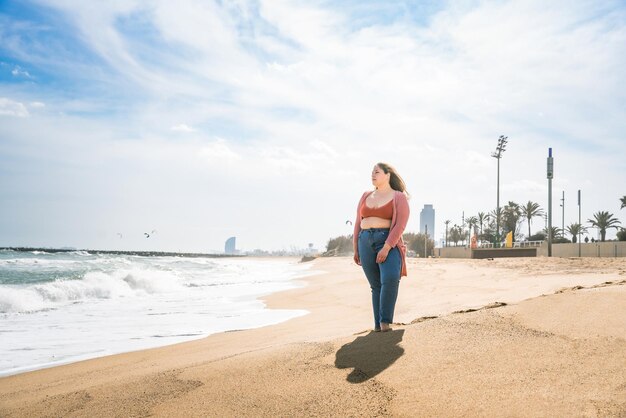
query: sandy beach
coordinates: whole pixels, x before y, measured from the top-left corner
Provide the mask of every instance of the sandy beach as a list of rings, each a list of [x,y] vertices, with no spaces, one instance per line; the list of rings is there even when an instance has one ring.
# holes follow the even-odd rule
[[[551,416],[626,417],[626,258],[531,258],[487,260],[409,259],[409,276],[402,279],[393,332],[373,333],[369,288],[360,268],[349,257],[313,260],[317,275],[305,278],[307,286],[272,295],[265,300],[270,308],[307,309],[310,314],[269,327],[211,335],[207,338],[166,347],[104,357],[0,379],[0,417],[37,416],[216,416]]]

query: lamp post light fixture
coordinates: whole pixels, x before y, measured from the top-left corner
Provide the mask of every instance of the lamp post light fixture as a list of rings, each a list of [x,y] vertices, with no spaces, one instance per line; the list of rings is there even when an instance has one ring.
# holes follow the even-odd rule
[[[500,183],[499,179],[500,165],[500,158],[502,157],[502,153],[505,151],[507,142],[508,142],[508,137],[500,135],[498,142],[495,152],[492,153],[491,156],[497,159],[497,197],[496,220],[496,243],[494,243],[498,248],[500,245],[500,207],[499,203],[500,193]]]

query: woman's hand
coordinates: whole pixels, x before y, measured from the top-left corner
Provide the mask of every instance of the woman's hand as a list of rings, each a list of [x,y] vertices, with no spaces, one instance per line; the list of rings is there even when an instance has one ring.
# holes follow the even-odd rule
[[[354,255],[353,259],[356,264],[360,266],[361,265],[360,258],[358,252],[359,251],[354,251]]]
[[[388,244],[385,244],[381,250],[377,253],[376,262],[380,264],[381,263],[383,263],[386,259],[391,248]]]

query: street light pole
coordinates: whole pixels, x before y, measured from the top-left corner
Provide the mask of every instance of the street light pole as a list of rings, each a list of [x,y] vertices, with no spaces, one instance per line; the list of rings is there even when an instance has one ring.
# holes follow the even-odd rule
[[[578,256],[581,257],[581,242],[582,234],[581,213],[581,191],[579,188],[578,193],[578,200],[579,218],[578,245]]]
[[[500,207],[499,203],[500,195],[499,191],[500,189],[499,175],[500,171],[500,159],[502,155],[506,148],[506,145],[508,141],[508,137],[501,135],[498,140],[498,144],[496,148],[496,151],[491,154],[491,156],[497,159],[497,198],[496,221],[496,239],[497,247],[499,247],[500,241]]]
[[[552,255],[552,188],[553,170],[554,172],[553,165],[552,148],[549,148],[549,153],[547,161],[547,168],[548,190],[548,212],[547,219],[548,223],[547,227],[548,237],[548,256],[551,257]]]
[[[565,194],[563,190],[562,192],[561,206],[562,208],[562,229],[561,233],[563,237],[565,236],[564,231],[564,216],[565,202],[564,204],[565,198]]]
[[[498,155],[497,160],[497,196],[496,219],[496,241],[498,249],[500,246],[500,237],[499,233],[500,229],[500,214],[499,197],[500,184],[499,180],[500,164],[500,155]]]

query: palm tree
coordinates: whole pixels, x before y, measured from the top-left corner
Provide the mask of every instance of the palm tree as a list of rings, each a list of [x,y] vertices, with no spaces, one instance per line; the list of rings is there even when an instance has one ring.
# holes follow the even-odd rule
[[[450,220],[446,220],[444,223],[446,226],[446,237],[445,241],[446,247],[449,246],[448,241],[448,226],[451,221]]]
[[[468,227],[469,231],[470,239],[471,239],[472,232],[474,231],[478,224],[478,218],[475,216],[471,216],[466,219],[466,223]]]
[[[562,233],[563,231],[559,228],[555,226],[551,227],[550,235],[553,242],[555,238],[559,238],[563,237]],[[542,231],[547,234],[546,235],[546,239],[548,239],[548,228],[544,228]]]
[[[621,205],[620,210],[626,207],[626,195],[621,198],[620,197]]]
[[[498,218],[502,224],[503,212],[503,208],[501,207],[491,211],[488,216],[489,216],[491,220],[489,223],[489,228],[493,230],[494,237],[494,244],[500,240],[500,227],[502,226],[497,224]]]
[[[578,223],[572,223],[572,224],[566,227],[566,231],[570,234],[572,235],[572,243],[576,243],[579,234],[587,232],[587,228],[586,228],[582,225]]]
[[[512,232],[513,240],[515,242],[515,238],[522,214],[522,210],[518,204],[510,200],[505,206],[502,212],[503,227],[503,233],[505,230]]]
[[[592,226],[596,227],[600,230],[601,238],[602,243],[605,241],[606,231],[609,228],[614,228],[618,229],[618,226],[621,222],[611,214],[607,211],[599,211],[594,214],[594,219],[588,219],[588,222],[592,224]]]
[[[495,243],[495,221],[490,213],[487,213],[484,218],[485,220],[481,234],[480,239]]]
[[[450,239],[453,243],[454,242],[456,248],[458,242],[462,239],[462,228],[456,224],[451,228],[450,233]]]
[[[488,218],[488,214],[487,214],[484,212],[479,212],[477,217],[478,221],[478,224],[480,228],[480,235],[484,234],[483,233],[483,226],[485,222]]]
[[[544,212],[537,202],[528,201],[525,206],[521,206],[522,216],[526,218],[528,223],[528,237],[532,236],[531,235],[531,224],[532,218],[537,217],[543,216]]]

